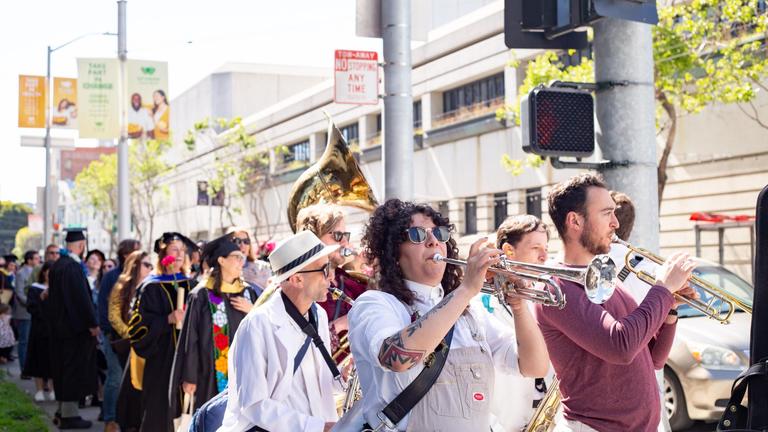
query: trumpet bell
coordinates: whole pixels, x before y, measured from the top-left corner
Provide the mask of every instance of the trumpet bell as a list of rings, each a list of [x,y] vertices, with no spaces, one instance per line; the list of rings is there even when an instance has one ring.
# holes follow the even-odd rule
[[[586,295],[591,302],[597,304],[603,304],[612,296],[616,288],[615,280],[617,275],[616,266],[613,260],[607,255],[597,255],[588,266],[584,278],[584,284]]]

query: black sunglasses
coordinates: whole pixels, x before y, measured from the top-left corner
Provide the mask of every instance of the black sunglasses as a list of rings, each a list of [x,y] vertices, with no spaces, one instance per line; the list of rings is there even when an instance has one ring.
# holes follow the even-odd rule
[[[335,242],[340,242],[342,241],[342,239],[346,239],[347,243],[349,241],[351,236],[351,232],[332,231],[334,232],[331,233]]]
[[[411,243],[418,244],[424,243],[427,239],[428,229],[421,227],[411,227],[405,230],[408,239]],[[437,226],[430,229],[434,237],[441,243],[445,243],[449,240],[451,235],[449,227],[445,226]]]
[[[330,273],[331,265],[330,263],[326,263],[324,266],[318,269],[313,270],[309,270],[299,271],[295,274],[304,273],[323,272],[323,274],[326,279],[329,277]]]
[[[240,245],[244,244],[245,245],[250,245],[251,243],[250,239],[248,238],[241,238],[233,237],[232,240],[232,242],[239,246]]]

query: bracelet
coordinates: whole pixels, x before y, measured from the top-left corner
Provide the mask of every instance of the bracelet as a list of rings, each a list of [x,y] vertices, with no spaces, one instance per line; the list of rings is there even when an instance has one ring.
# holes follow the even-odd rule
[[[670,309],[670,311],[668,313],[669,316],[678,316],[678,311],[675,309]]]

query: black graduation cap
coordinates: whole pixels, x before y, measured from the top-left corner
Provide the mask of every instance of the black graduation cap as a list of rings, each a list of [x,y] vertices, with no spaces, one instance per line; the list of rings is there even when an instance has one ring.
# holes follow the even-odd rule
[[[209,242],[204,246],[201,259],[206,262],[211,267],[213,268],[219,257],[227,257],[231,253],[235,251],[239,251],[239,246],[232,241],[232,234],[227,234]]]
[[[85,234],[88,230],[84,228],[65,228],[66,233],[65,240],[67,243],[78,242],[76,241],[86,240]]]
[[[186,246],[188,254],[198,249],[197,245],[191,240],[185,236],[177,232],[164,232],[154,243],[154,252],[159,254],[162,249],[169,243],[177,240],[182,242]]]

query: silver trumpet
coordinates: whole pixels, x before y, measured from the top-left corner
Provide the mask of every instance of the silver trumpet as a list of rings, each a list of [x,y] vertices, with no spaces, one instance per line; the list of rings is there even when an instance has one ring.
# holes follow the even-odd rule
[[[587,296],[590,301],[597,304],[602,304],[610,298],[616,288],[613,281],[616,277],[616,268],[612,259],[606,255],[597,255],[586,268],[570,268],[526,263],[512,260],[502,257],[499,264],[493,266],[488,270],[493,276],[493,284],[485,283],[481,292],[496,295],[503,304],[505,294],[518,297],[547,306],[564,308],[566,304],[566,298],[557,279],[567,280],[583,285]],[[447,258],[438,253],[433,256],[434,261],[443,261],[448,264],[466,267],[468,262],[462,260]],[[542,283],[547,288],[539,289],[527,284],[514,283],[519,279]]]

